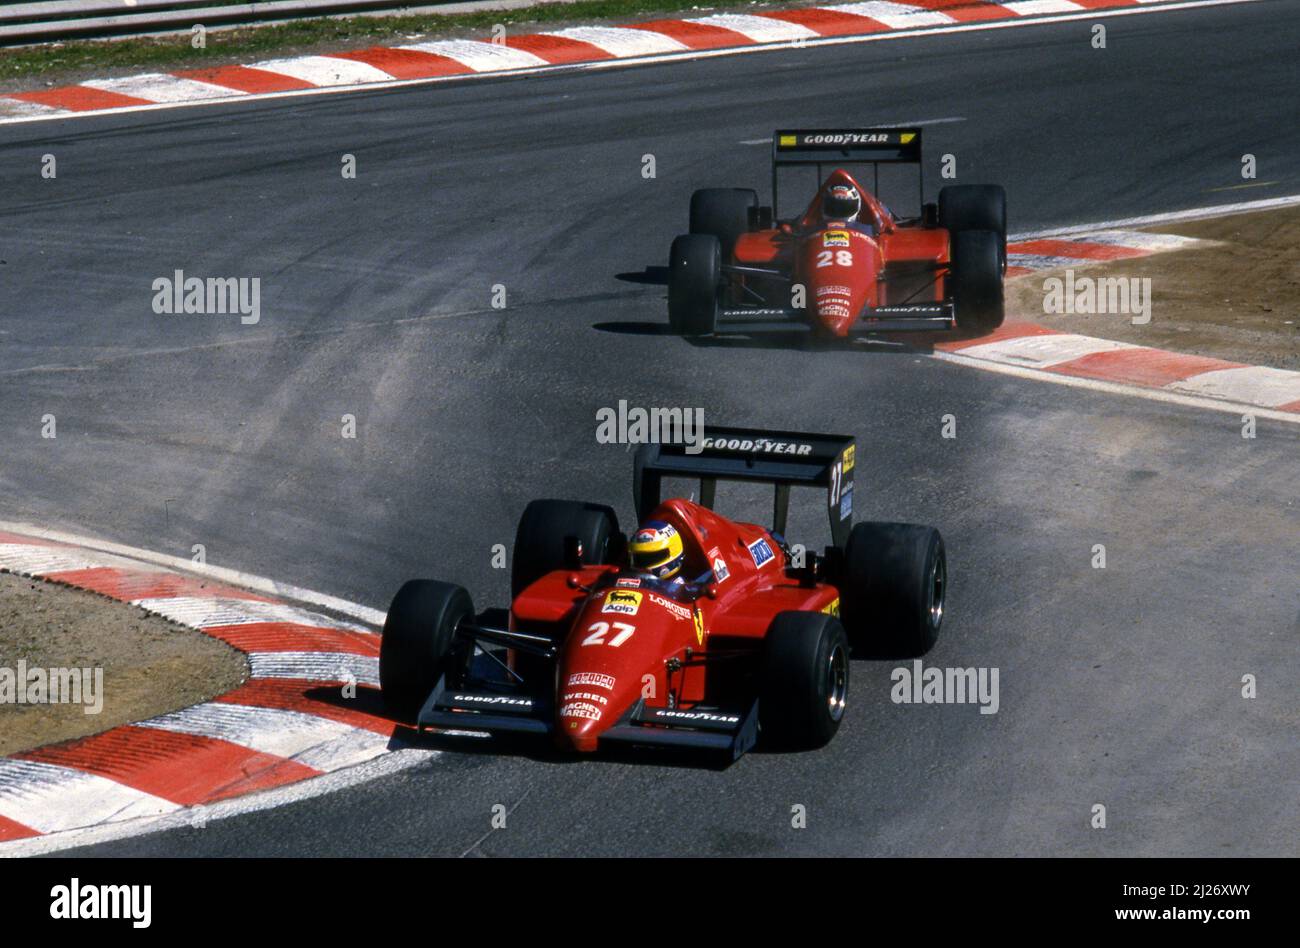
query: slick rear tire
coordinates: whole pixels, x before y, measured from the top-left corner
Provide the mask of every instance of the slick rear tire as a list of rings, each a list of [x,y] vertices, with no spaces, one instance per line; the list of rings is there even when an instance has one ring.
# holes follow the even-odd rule
[[[428,697],[441,675],[452,668],[459,650],[454,636],[458,624],[474,617],[473,604],[468,592],[460,586],[432,580],[410,580],[400,588],[388,611],[381,641],[379,672],[382,697],[389,709],[408,717],[413,717]]]
[[[1000,265],[1005,271],[1006,259],[1006,195],[1004,187],[993,185],[955,185],[942,188],[939,193],[938,208],[939,224],[951,232],[974,230],[991,230],[998,235],[999,243]]]
[[[689,233],[717,237],[724,253],[730,254],[738,237],[749,230],[749,209],[758,207],[758,195],[753,189],[721,188],[710,188],[693,191],[690,203]]]
[[[716,236],[691,234],[677,237],[673,242],[670,253],[668,306],[670,326],[675,333],[686,336],[699,336],[712,334],[715,330],[719,305],[719,291],[721,280],[721,246]]]
[[[953,302],[956,322],[959,329],[974,333],[988,333],[1002,325],[1004,318],[1004,286],[996,233],[986,231],[958,231],[950,235],[951,262],[948,278],[948,290]]]
[[[759,692],[759,720],[763,742],[774,748],[801,750],[818,748],[828,743],[838,730],[845,710],[849,683],[849,640],[839,620],[824,613],[790,611],[777,614],[769,628],[763,650]]]
[[[526,507],[518,525],[513,547],[511,584],[512,598],[547,573],[566,568],[564,542],[566,536],[576,537],[583,546],[583,564],[603,564],[615,561],[621,554],[621,536],[615,512],[609,506],[563,500],[534,500]]]
[[[943,620],[947,588],[946,548],[937,528],[913,524],[868,522],[855,525],[845,547],[841,588],[841,616],[855,648],[871,654],[892,657],[918,657],[929,651],[937,640]]]

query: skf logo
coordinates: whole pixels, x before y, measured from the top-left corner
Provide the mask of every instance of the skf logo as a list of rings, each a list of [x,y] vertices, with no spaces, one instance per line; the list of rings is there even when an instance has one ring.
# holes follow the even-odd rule
[[[747,546],[756,567],[761,567],[768,562],[774,559],[774,554],[771,547],[765,538],[760,538]]]
[[[613,613],[627,615],[633,615],[637,614],[642,598],[642,593],[636,591],[616,589],[608,593],[601,611],[605,613]]]
[[[829,230],[823,233],[823,246],[827,248],[836,247],[850,247],[850,236],[848,232],[843,230]]]

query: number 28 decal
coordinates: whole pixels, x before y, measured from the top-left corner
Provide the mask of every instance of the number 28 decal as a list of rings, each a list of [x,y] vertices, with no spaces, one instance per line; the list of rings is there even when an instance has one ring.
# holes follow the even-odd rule
[[[620,647],[635,631],[635,626],[626,623],[598,621],[589,627],[587,637],[582,641],[582,646],[607,645],[611,647]],[[609,641],[605,641],[605,636],[612,629],[616,633]]]
[[[852,257],[852,252],[848,250],[830,251],[832,250],[823,250],[818,252],[816,266],[819,268],[831,266],[833,264],[844,267],[851,267],[853,262]]]

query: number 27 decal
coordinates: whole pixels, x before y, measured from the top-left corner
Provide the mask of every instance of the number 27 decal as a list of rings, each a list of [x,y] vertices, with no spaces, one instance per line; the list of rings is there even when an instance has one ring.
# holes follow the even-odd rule
[[[598,621],[589,627],[587,637],[582,641],[582,646],[601,645],[608,645],[612,647],[620,647],[635,631],[635,626],[626,623]],[[612,628],[616,634],[607,643],[604,637]]]

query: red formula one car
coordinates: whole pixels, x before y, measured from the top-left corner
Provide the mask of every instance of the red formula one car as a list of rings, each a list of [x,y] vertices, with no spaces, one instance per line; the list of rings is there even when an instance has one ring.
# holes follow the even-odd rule
[[[690,233],[676,238],[671,246],[669,274],[669,320],[675,332],[690,336],[713,334],[720,318],[755,317],[799,320],[828,337],[846,337],[851,331],[954,330],[982,335],[1000,326],[1003,319],[1003,280],[1006,264],[1006,198],[1000,186],[968,185],[942,187],[936,203],[922,203],[919,217],[897,218],[878,197],[881,165],[915,164],[921,195],[921,128],[879,128],[846,130],[776,131],[772,143],[772,207],[759,206],[755,190],[715,187],[694,192],[690,207]],[[815,167],[820,187],[800,217],[776,219],[780,169],[793,166]],[[871,165],[876,186],[869,192],[844,168],[849,165]]]
[[[894,523],[851,524],[855,443],[852,437],[711,428],[696,454],[679,445],[645,445],[635,457],[634,493],[642,527],[628,540],[608,506],[557,500],[531,501],[518,525],[512,563],[511,607],[477,613],[464,588],[430,579],[404,583],[389,609],[382,639],[379,674],[384,698],[395,710],[415,719],[418,727],[548,736],[562,748],[585,753],[615,743],[713,750],[737,758],[760,739],[791,748],[821,747],[836,733],[846,708],[851,645],[889,656],[924,654],[936,640],[943,619],[947,574],[943,540],[933,527]],[[833,542],[822,555],[789,545],[783,535],[791,485],[825,489]],[[718,480],[769,482],[776,487],[773,528],[728,520],[711,510]],[[663,478],[697,479],[700,501],[660,498]],[[637,550],[660,539],[675,558],[660,565],[637,557]]]

